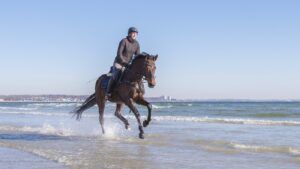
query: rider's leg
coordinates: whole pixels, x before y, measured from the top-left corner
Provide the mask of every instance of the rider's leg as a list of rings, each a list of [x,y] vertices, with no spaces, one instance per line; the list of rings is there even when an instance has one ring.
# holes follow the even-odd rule
[[[111,91],[111,88],[114,81],[112,76],[109,80],[105,93],[107,95],[109,95]]]
[[[117,63],[114,63],[112,74],[112,76],[109,80],[106,90],[106,94],[107,96],[110,95],[111,90],[113,85],[116,81],[118,77],[120,72],[121,72],[122,66]]]

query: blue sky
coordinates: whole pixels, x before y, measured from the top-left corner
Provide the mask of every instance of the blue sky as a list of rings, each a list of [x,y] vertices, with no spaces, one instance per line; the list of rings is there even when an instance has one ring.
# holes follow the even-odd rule
[[[0,2],[0,75],[1,79],[0,88],[0,94],[89,94],[93,92],[96,78],[103,73],[107,72],[114,59],[119,41],[126,36],[127,28],[135,25],[139,30],[139,40],[142,51],[160,55],[157,64],[157,86],[153,89],[146,89],[147,96],[169,95],[178,98],[217,99],[300,99],[300,65],[300,1],[285,1],[268,0],[260,1],[223,1],[219,0],[205,1],[179,1],[172,0],[160,1],[156,0],[148,1],[83,1],[69,0],[61,1],[57,0],[45,1],[12,1]]]

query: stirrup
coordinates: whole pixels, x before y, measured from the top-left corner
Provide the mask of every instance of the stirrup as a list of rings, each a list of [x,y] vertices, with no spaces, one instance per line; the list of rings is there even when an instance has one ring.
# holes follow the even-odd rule
[[[107,101],[110,97],[111,99],[111,93],[107,93],[105,94],[105,98]]]

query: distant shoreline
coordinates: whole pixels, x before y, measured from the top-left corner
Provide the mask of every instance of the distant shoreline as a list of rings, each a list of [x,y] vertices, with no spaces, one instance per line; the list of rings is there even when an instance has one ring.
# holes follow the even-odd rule
[[[45,94],[41,95],[0,95],[0,102],[20,102],[24,103],[28,102],[41,103],[80,103],[84,102],[88,95],[74,95],[52,94],[46,95],[48,94]],[[229,99],[231,98],[223,99],[182,99],[172,98],[171,96],[161,95],[163,96],[155,97],[145,97],[146,100],[150,102],[213,102],[255,102],[253,103],[262,102],[300,102],[300,99]]]

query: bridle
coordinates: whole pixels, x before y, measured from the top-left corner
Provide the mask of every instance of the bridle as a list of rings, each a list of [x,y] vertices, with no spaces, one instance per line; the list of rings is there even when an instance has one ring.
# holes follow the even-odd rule
[[[145,60],[144,60],[142,69],[143,71],[142,73],[136,72],[134,73],[137,75],[137,79],[142,79],[140,80],[144,83],[145,83],[149,82],[147,81],[150,80],[148,76],[147,78],[146,68],[147,66],[151,66],[152,70],[154,65],[150,64],[149,63],[147,60],[148,57],[146,56]],[[128,68],[124,70],[128,72],[133,72],[131,69],[131,67]],[[125,81],[125,82],[134,83],[134,82]]]
[[[141,79],[146,81],[151,80],[149,78],[151,77],[147,77],[146,71],[146,67],[149,66],[151,67],[151,71],[152,70],[154,65],[149,64],[149,61],[148,63],[147,59],[144,60],[143,68],[141,69],[143,69],[143,73],[142,74]]]

